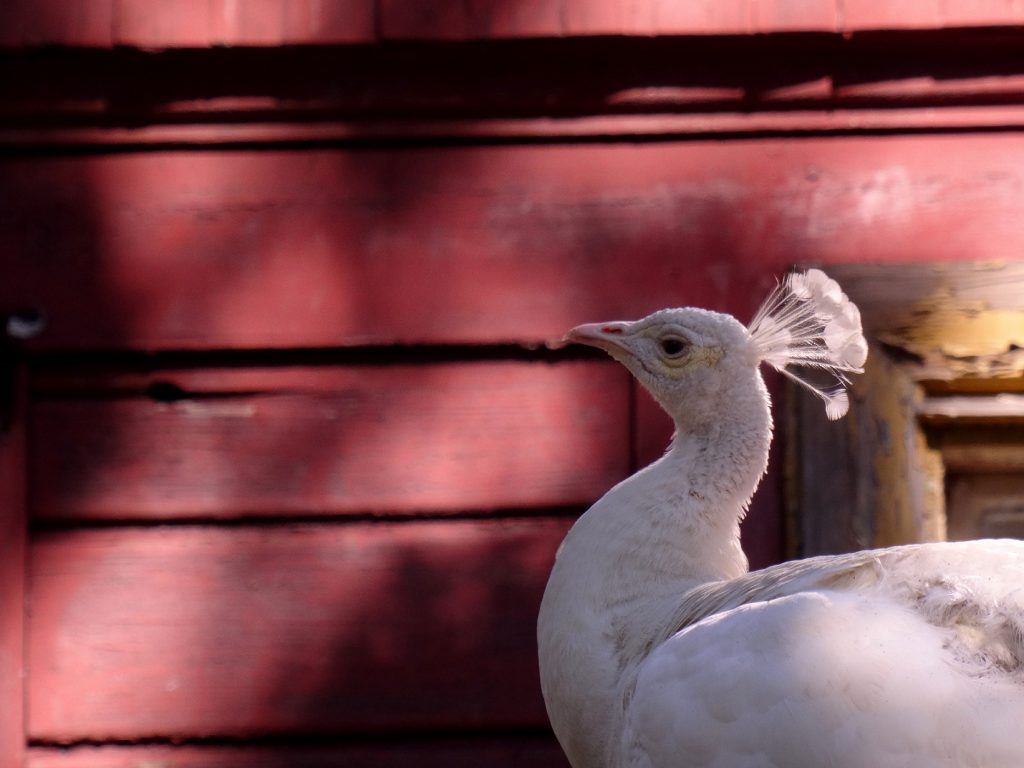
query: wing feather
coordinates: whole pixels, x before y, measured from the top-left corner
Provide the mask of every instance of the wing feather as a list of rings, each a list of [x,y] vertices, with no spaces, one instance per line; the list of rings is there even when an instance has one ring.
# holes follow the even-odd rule
[[[1024,562],[1024,542],[985,541],[906,546],[790,562],[728,581],[700,586],[684,595],[662,638],[640,665],[626,692],[621,764],[637,768],[677,768],[681,766],[834,766],[843,768],[893,766],[1024,766],[1024,743],[1015,724],[1024,721],[1024,598],[1019,584]]]

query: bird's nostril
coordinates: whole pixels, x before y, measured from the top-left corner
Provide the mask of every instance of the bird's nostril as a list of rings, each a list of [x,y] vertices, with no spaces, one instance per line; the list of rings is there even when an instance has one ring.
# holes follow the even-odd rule
[[[621,327],[613,326],[603,326],[601,330],[604,334],[621,335],[623,331]]]

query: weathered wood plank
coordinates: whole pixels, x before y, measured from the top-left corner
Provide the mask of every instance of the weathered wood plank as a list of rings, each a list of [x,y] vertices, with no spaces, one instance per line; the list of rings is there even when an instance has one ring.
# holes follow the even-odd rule
[[[821,400],[806,391],[790,391],[796,403],[789,428],[793,438],[789,443],[790,494],[797,517],[792,528],[799,540],[794,554],[806,556],[945,539],[945,513],[942,460],[938,451],[930,444],[918,420],[916,410],[923,394],[911,376],[873,342],[863,374],[853,379],[850,413],[837,423],[821,419]]]
[[[0,376],[6,379],[0,387],[0,398],[11,401],[0,403],[0,768],[18,768],[23,765],[26,741],[24,707],[24,642],[26,545],[25,450],[25,406],[22,371],[11,368],[13,360],[0,358]],[[0,356],[12,354],[9,349],[0,348]]]
[[[1024,478],[1019,471],[1009,473],[978,473],[954,474],[947,477],[947,510],[948,540],[955,541],[983,538],[1024,537]]]
[[[113,26],[112,44],[150,49],[201,48],[216,46],[273,46],[303,44],[367,43],[375,40],[375,3],[371,0],[349,0],[345,2],[311,3],[306,0],[251,0],[242,6],[223,0],[121,0],[114,6],[109,23]]]
[[[1024,395],[1009,393],[1002,393],[988,396],[969,395],[959,396],[925,397],[919,405],[917,410],[919,418],[926,424],[936,426],[955,423],[959,425],[968,424],[1008,425],[1024,423]],[[1024,308],[1024,298],[1020,303]]]
[[[1018,424],[999,421],[987,424],[983,421],[964,424],[955,421],[939,426],[929,425],[927,431],[929,444],[940,453],[943,466],[948,478],[952,474],[1024,473],[1024,444]]]
[[[1024,236],[1013,224],[1024,200],[1024,137],[1011,133],[946,136],[828,138],[617,145],[442,148],[407,150],[153,153],[3,160],[0,166],[0,271],[15,278],[0,283],[0,302],[40,305],[52,320],[36,348],[203,348],[325,346],[360,343],[541,341],[593,317],[634,317],[666,305],[701,304],[748,317],[776,274],[793,262],[905,261],[1018,258]]]
[[[378,0],[380,38],[387,40],[455,40],[527,37],[560,37],[564,35],[561,5],[543,0],[521,0],[515,3],[501,3],[490,0],[470,0],[470,2],[438,4],[421,0]]]
[[[682,112],[678,114],[621,114],[553,119],[546,117],[480,119],[450,118],[423,119],[331,120],[312,122],[220,122],[196,113],[196,123],[169,122],[135,127],[0,127],[0,148],[60,151],[68,147],[152,149],[169,145],[181,149],[207,149],[212,146],[255,145],[287,145],[299,143],[325,143],[372,144],[384,141],[409,142],[461,141],[466,143],[553,140],[564,142],[603,140],[608,137],[643,137],[665,141],[684,136],[693,139],[715,140],[721,133],[756,137],[765,133],[826,133],[840,135],[861,132],[960,132],[984,129],[1014,132],[1024,129],[1024,107],[1015,103],[984,106],[951,106],[941,109],[902,105],[868,110],[851,103],[844,108],[826,109],[824,104],[808,104],[806,110]],[[667,99],[670,109],[689,109],[677,105],[694,101],[685,95],[677,99],[673,93]],[[231,101],[213,104],[207,112],[232,105]],[[241,105],[236,99],[234,105],[256,111],[258,104]]]
[[[127,528],[41,534],[30,545],[29,691],[28,724],[31,739],[50,742],[158,737],[170,738],[344,732],[372,729],[543,727],[547,725],[536,672],[534,619],[556,548],[572,520],[555,518],[490,521],[442,521],[340,525]]]
[[[979,2],[951,3],[940,0],[924,0],[911,4],[887,0],[883,2],[876,0],[844,0],[842,29],[846,31],[922,29],[946,29],[962,27],[979,27],[1020,26],[1024,21],[1024,11],[1014,3],[997,0]]]
[[[629,387],[626,371],[608,361],[560,363],[493,362],[379,366],[274,371],[198,371],[166,376],[199,396],[162,403],[143,397],[37,400],[32,406],[31,479],[33,516],[38,519],[132,519],[478,511],[587,504],[629,473]],[[247,394],[245,384],[261,384],[259,392]],[[223,389],[243,385],[233,394]]]
[[[201,768],[335,768],[340,765],[350,768],[466,768],[564,768],[568,765],[554,738],[511,737],[505,741],[489,739],[442,740],[393,742],[317,747],[188,747],[138,746],[80,747],[71,749],[33,748],[28,753],[27,768]]]
[[[843,264],[830,270],[861,310],[867,330],[886,344],[918,359],[919,363],[906,370],[916,380],[953,380],[961,378],[998,379],[1017,379],[1024,369],[1024,264],[1016,256],[1005,260],[977,263],[892,264],[884,268],[867,264]]]
[[[330,46],[218,47],[169,51],[153,57],[124,46],[102,52],[73,49],[9,52],[0,59],[0,143],[37,146],[69,144],[235,144],[270,142],[335,142],[386,138],[680,135],[722,132],[811,131],[1020,126],[1023,95],[1018,52],[1022,35],[1019,31],[996,36],[984,33],[838,38],[787,35],[692,38],[683,47],[674,39],[616,37],[511,41],[498,45],[440,44],[426,57],[421,43],[393,42],[383,46]],[[518,2],[482,11],[477,3],[430,4],[418,2],[411,13],[401,2],[393,20],[414,27],[436,22],[453,37],[467,33],[464,24],[548,23],[558,4]],[[363,14],[355,5],[289,2],[284,25],[318,26],[329,35],[357,32],[359,21],[347,25],[343,16]],[[798,2],[775,8],[761,1],[756,16],[780,11],[810,20]],[[140,23],[160,26],[148,0],[135,5]],[[266,12],[247,12],[243,18],[265,32]],[[702,5],[676,4],[680,18],[702,10]],[[600,10],[589,0],[580,6],[589,14]],[[389,26],[389,9],[383,7],[380,25]],[[148,83],[144,94],[132,87],[138,80]],[[719,15],[730,15],[724,3],[714,4]],[[628,68],[607,64],[629,60]]]
[[[788,0],[784,2],[755,2],[751,0],[718,0],[714,2],[680,3],[675,0],[567,0],[563,3],[487,0],[443,4],[459,7],[456,13],[423,0],[365,0],[314,4],[297,0],[252,0],[241,8],[223,0],[101,0],[71,4],[50,0],[8,0],[0,29],[0,46],[60,45],[109,47],[114,44],[151,48],[202,47],[214,45],[319,45],[342,42],[373,42],[376,37],[374,13],[381,15],[382,36],[431,41],[452,39],[579,35],[739,35],[795,32],[848,33],[866,30],[926,30],[972,27],[1019,27],[1024,21],[1024,14],[1014,2],[945,2],[921,0],[913,4],[872,0]]]
[[[73,46],[108,48],[113,44],[111,33],[115,0],[93,0],[81,3],[69,3],[58,0],[7,0],[0,10],[0,47]]]
[[[1020,373],[1024,366],[1020,348],[1024,340],[1024,269],[1019,261],[990,262],[873,265],[845,264],[828,269],[861,310],[867,335],[885,343],[885,348],[873,344],[864,375],[854,380],[851,414],[845,427],[826,434],[802,419],[798,438],[804,479],[799,488],[803,554],[944,539],[947,535],[964,538],[977,520],[955,530],[954,514],[947,515],[947,499],[966,507],[962,497],[954,500],[944,474],[1012,472],[1021,467],[1021,449],[1013,428],[1021,419]],[[1016,523],[1008,518],[999,524],[1010,530]]]

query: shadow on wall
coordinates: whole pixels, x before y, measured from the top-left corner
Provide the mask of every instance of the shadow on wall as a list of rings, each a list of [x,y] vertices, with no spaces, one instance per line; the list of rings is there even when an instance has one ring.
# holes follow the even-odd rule
[[[272,346],[318,347],[360,340],[505,342],[540,338],[542,331],[597,317],[645,313],[647,279],[632,269],[678,275],[675,200],[651,199],[637,173],[626,190],[610,182],[636,149],[476,148],[408,151],[171,152],[6,160],[5,196],[18,215],[7,253],[40,254],[33,234],[46,232],[49,263],[64,253],[82,279],[54,285],[30,258],[11,265],[46,302],[56,336],[73,352],[76,332],[87,349],[244,347],[268,336]],[[52,525],[34,543],[30,726],[36,740],[183,738],[465,728],[530,733],[545,723],[535,684],[533,634],[537,597],[568,518],[532,519],[539,507],[531,500],[523,520],[330,524],[204,525],[204,515],[248,515],[253,467],[238,464],[238,477],[215,489],[193,486],[198,513],[140,494],[161,515],[184,517],[188,526],[60,531],[61,510],[47,510]],[[124,395],[125,409],[72,388],[39,402],[36,423],[62,430],[93,408],[111,417],[91,424],[94,466],[118,467],[122,484],[80,473],[64,500],[87,495],[97,486],[118,486],[80,519],[147,516],[124,501],[157,477],[132,476],[129,432],[153,428],[152,449],[180,437],[166,430],[166,413],[210,452],[197,464],[182,442],[182,465],[225,464],[203,418],[250,419],[303,386],[300,372],[281,393],[215,392],[204,400],[150,404],[151,421],[119,421],[142,395]],[[384,416],[332,434],[308,412],[281,428],[254,436],[252,460],[298,468],[318,467],[317,454],[353,457],[389,444],[402,423]],[[436,438],[466,442],[463,452],[493,451],[494,487],[530,481],[515,462],[545,435],[472,433],[472,422],[495,423],[487,402],[475,399],[462,436],[436,429]],[[474,364],[449,360],[438,365],[430,392],[394,387],[392,398],[373,407],[402,413],[449,410],[444,382]],[[593,431],[561,448],[624,475],[629,461],[610,462]],[[703,224],[713,253],[729,252],[728,229],[720,220]],[[621,418],[619,442],[627,456],[625,375],[614,369]],[[50,365],[116,363],[119,357],[53,356]],[[401,346],[377,375],[406,375]],[[185,365],[218,364],[218,355],[174,356]],[[429,367],[429,352],[410,350],[410,366]],[[401,476],[409,467],[383,459],[376,466]],[[281,509],[307,519],[323,510]],[[490,448],[494,441],[507,442],[508,456]],[[617,261],[624,252],[635,258],[625,270]],[[686,265],[701,279],[700,257]],[[448,483],[461,482],[455,462]],[[317,480],[298,478],[298,492]]]
[[[566,519],[483,522],[384,523],[219,526],[80,528],[90,518],[109,518],[111,509],[94,508],[70,530],[62,531],[59,508],[32,546],[30,735],[38,742],[146,738],[258,737],[356,732],[504,729],[531,735],[545,724],[534,680],[533,633],[537,596]],[[387,322],[409,277],[389,282],[358,260],[374,258],[373,247],[347,244],[348,229],[333,214],[336,204],[294,178],[312,160],[305,154],[167,153],[6,159],[2,193],[14,214],[4,235],[14,295],[36,297],[53,320],[48,380],[107,375],[90,369],[122,360],[101,350],[249,346],[270,326],[271,346],[317,346],[349,340],[350,317]],[[373,432],[402,426],[388,417],[324,441],[324,428],[305,419],[259,443],[258,460],[311,467],[318,452],[349,456],[395,442]],[[373,192],[354,194],[357,213],[392,237],[403,235],[412,203],[408,173],[399,185],[402,204],[390,199],[380,210]],[[460,300],[433,279],[433,291],[422,291],[417,341],[433,341]],[[193,422],[218,411],[251,407],[253,399],[237,392],[207,402],[155,404],[156,411],[175,409]],[[72,383],[36,408],[66,408],[64,427],[97,403]],[[122,453],[128,427],[113,407],[90,445]],[[245,516],[248,493],[242,482],[207,490],[231,496],[201,500],[207,510],[220,504]],[[429,394],[396,387],[386,406],[396,411],[431,408]],[[426,282],[437,269],[404,250],[391,260]],[[272,196],[288,184],[297,193],[289,202],[245,198],[250,189]],[[175,354],[178,362],[217,365],[217,353],[194,358]],[[238,176],[195,166],[242,163]],[[144,481],[121,470],[126,497]],[[348,153],[318,152],[316,160],[343,164]],[[354,176],[320,168],[318,179],[337,177],[347,186]],[[81,492],[110,481],[78,475]],[[282,749],[279,765],[294,765],[291,749]],[[336,321],[310,326],[308,305],[318,317]],[[100,349],[100,355],[77,355],[77,347]],[[94,466],[119,463],[92,455]],[[318,305],[341,296],[341,308]],[[269,166],[282,173],[256,179]],[[412,353],[416,365],[428,365],[420,352]],[[311,327],[312,343],[296,342]],[[75,280],[47,279],[71,271]],[[153,441],[177,439],[165,431]]]
[[[472,358],[478,344],[536,343],[582,321],[639,316],[664,305],[690,303],[750,314],[769,271],[804,256],[789,249],[760,258],[750,243],[771,232],[759,210],[765,198],[745,182],[744,160],[692,161],[706,147],[615,144],[401,148],[191,149],[15,155],[0,158],[0,269],[6,276],[0,302],[41,306],[52,320],[35,358],[74,381],[130,360],[120,350],[177,350],[174,356],[146,358],[141,367],[220,365],[219,350],[260,350],[229,362],[302,363],[304,350],[365,345],[385,347],[384,366],[432,364],[431,352],[406,345],[445,344]],[[355,733],[507,732],[528,742],[546,727],[534,681],[533,621],[548,563],[570,518],[537,515],[539,505],[496,520],[289,522],[214,525],[201,518],[220,503],[246,516],[236,498],[214,497],[206,511],[176,526],[72,526],[63,530],[59,512],[34,538],[30,736],[40,742],[91,739],[329,736],[348,729]],[[309,467],[318,452],[349,456],[389,441],[367,429],[325,440],[322,427],[296,424],[258,447],[262,457]],[[449,404],[397,390],[388,407],[444,410]],[[115,397],[71,383],[49,398],[64,402]],[[773,485],[750,517],[772,522],[778,489]],[[577,454],[608,462],[590,439],[574,445]],[[120,444],[115,420],[100,425],[109,447]],[[223,407],[245,406],[246,392],[225,392]],[[265,765],[294,765],[284,748]],[[504,438],[481,433],[479,445]],[[58,648],[73,636],[69,656]],[[245,495],[241,482],[226,493]],[[383,418],[376,429],[396,429]]]

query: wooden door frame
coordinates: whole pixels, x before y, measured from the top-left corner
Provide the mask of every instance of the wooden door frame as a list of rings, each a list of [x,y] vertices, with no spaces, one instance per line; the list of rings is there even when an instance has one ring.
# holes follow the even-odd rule
[[[933,428],[937,423],[995,424],[1024,419],[1024,398],[1017,397],[1017,411],[1007,414],[1005,392],[1024,392],[1024,263],[962,263],[830,265],[824,268],[860,308],[870,349],[866,371],[853,382],[850,415],[838,422],[826,422],[820,401],[808,394],[790,389],[787,456],[787,547],[789,556],[809,556],[946,538],[945,471],[962,447],[936,438]],[[1000,401],[985,395],[1005,394]],[[991,450],[974,452],[989,457]]]

